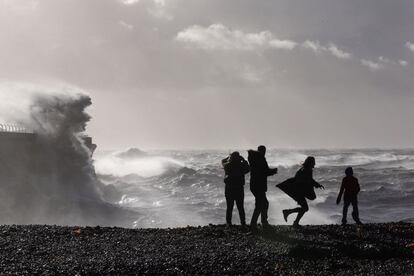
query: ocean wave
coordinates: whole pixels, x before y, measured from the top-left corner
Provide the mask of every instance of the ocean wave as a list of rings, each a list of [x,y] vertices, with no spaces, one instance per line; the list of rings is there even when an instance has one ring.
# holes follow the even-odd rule
[[[161,175],[169,172],[170,171],[177,171],[185,166],[184,163],[169,157],[146,155],[139,156],[128,154],[123,155],[119,153],[115,153],[104,156],[102,156],[94,162],[97,173],[103,175],[110,175],[120,177],[124,177],[128,175],[136,175],[144,177],[151,177]]]
[[[109,203],[106,199],[116,197],[116,191],[110,187],[104,186],[96,177],[91,156],[96,146],[90,137],[86,137],[85,130],[90,117],[86,108],[91,105],[91,98],[83,92],[73,88],[46,89],[29,85],[0,87],[1,94],[15,95],[10,98],[22,104],[21,109],[18,113],[20,118],[14,118],[11,122],[18,122],[34,133],[1,133],[0,154],[0,211],[0,224],[53,224],[76,225],[111,225],[126,226],[130,224],[129,212]]]
[[[334,166],[364,166],[369,165],[373,168],[380,168],[403,167],[409,169],[414,169],[414,156],[403,154],[376,152],[370,153],[355,152],[357,153],[345,153],[337,154],[326,156],[321,156],[317,158],[318,165],[327,167]]]
[[[285,223],[279,213],[281,209],[295,206],[294,202],[273,186],[294,175],[307,155],[316,156],[317,166],[314,171],[314,178],[325,186],[326,190],[316,190],[318,199],[309,202],[311,210],[304,218],[304,222],[309,223],[335,222],[340,218],[342,207],[335,204],[346,165],[354,166],[355,175],[359,178],[362,190],[359,196],[361,217],[366,221],[388,221],[410,217],[414,200],[413,187],[414,171],[406,168],[414,158],[414,151],[406,150],[349,150],[345,151],[337,150],[278,151],[270,150],[267,156],[270,166],[279,166],[279,173],[269,178],[268,196],[271,206],[269,210],[269,220],[274,223]],[[129,208],[145,209],[146,217],[136,221],[140,227],[152,226],[193,225],[195,221],[206,223],[223,223],[225,211],[224,186],[223,180],[224,172],[220,162],[228,153],[221,151],[163,151],[145,153],[148,155],[131,158],[125,158],[112,169],[105,172],[114,173],[122,176],[107,175],[103,177],[108,183],[112,182],[125,196],[118,201],[121,206]],[[246,175],[245,206],[247,215],[251,214],[254,207],[254,199],[249,190],[249,175]],[[120,157],[113,154],[98,158],[97,163],[103,160],[112,160]],[[130,169],[120,174],[120,165],[125,165]],[[98,172],[105,171],[98,165]],[[177,216],[176,222],[171,216]]]

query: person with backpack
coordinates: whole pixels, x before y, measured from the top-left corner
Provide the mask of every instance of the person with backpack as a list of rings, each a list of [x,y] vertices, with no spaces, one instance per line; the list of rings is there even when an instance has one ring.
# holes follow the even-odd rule
[[[336,203],[339,205],[341,199],[344,194],[343,216],[342,221],[342,225],[347,225],[347,215],[348,209],[350,204],[352,204],[353,208],[352,216],[354,220],[358,225],[362,224],[359,218],[358,202],[357,197],[360,190],[360,186],[357,178],[353,174],[353,167],[348,167],[345,171],[345,177],[343,178],[339,194],[338,195]]]
[[[224,184],[225,182],[225,195],[227,207],[226,212],[226,222],[227,226],[232,226],[232,213],[235,201],[239,212],[240,220],[243,229],[246,225],[244,206],[244,195],[245,175],[251,170],[248,163],[237,151],[232,153],[226,158],[222,160],[222,165],[224,169],[225,173]]]
[[[301,206],[296,208],[290,209],[286,209],[282,211],[284,219],[287,223],[288,216],[293,213],[297,213],[297,216],[293,224],[293,227],[300,228],[299,222],[303,216],[309,209],[306,199],[313,200],[317,197],[313,188],[320,188],[324,189],[324,187],[313,179],[313,169],[315,166],[315,158],[311,156],[307,157],[302,166],[297,172],[294,178],[291,178],[275,186],[279,187],[279,188],[295,200]]]

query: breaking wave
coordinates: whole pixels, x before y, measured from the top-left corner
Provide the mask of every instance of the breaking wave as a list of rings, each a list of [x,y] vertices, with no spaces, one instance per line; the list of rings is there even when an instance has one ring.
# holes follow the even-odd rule
[[[91,139],[84,134],[90,117],[86,110],[91,104],[91,98],[82,91],[72,88],[60,88],[55,91],[36,87],[0,84],[0,120],[5,123],[17,123],[34,133],[0,133],[0,223],[12,224],[109,225],[132,227],[167,227],[193,225],[205,225],[211,223],[224,223],[225,207],[223,176],[220,160],[229,154],[224,151],[153,151],[145,152],[135,148],[122,152],[99,154],[92,160],[94,146]],[[310,204],[310,211],[303,219],[304,223],[315,224],[340,222],[341,208],[334,203],[346,166],[353,166],[362,188],[359,198],[361,218],[366,222],[376,222],[402,220],[411,220],[414,203],[414,150],[409,149],[393,150],[377,149],[365,150],[356,149],[352,150],[269,150],[267,156],[270,165],[279,167],[279,174],[269,178],[268,198],[270,202],[269,221],[275,224],[285,224],[280,210],[296,205],[293,201],[273,186],[294,175],[308,154],[316,157],[315,179],[325,186],[327,190],[317,191],[318,198]],[[248,219],[254,208],[254,200],[246,184],[245,191],[245,207]],[[238,217],[234,212],[234,222],[238,222]],[[247,151],[239,151],[246,157]]]
[[[125,225],[124,217],[128,214],[116,206],[105,201],[108,189],[97,180],[91,157],[94,147],[90,139],[84,135],[85,129],[90,118],[85,109],[91,105],[91,98],[82,91],[71,88],[59,89],[55,91],[29,86],[13,86],[2,84],[0,88],[0,97],[13,95],[17,99],[9,98],[9,102],[2,102],[3,108],[9,107],[13,111],[9,117],[5,114],[1,114],[2,120],[15,121],[33,133],[0,133],[0,215],[0,223],[33,224],[90,225]],[[19,102],[20,98],[25,100]]]
[[[115,185],[122,193],[117,201],[120,206],[134,209],[145,210],[145,214],[134,221],[135,227],[166,227],[218,223],[224,223],[225,206],[223,176],[220,160],[229,153],[222,151],[161,151],[144,153],[145,155],[124,159],[122,167],[128,162],[141,165],[121,174],[115,165],[112,172],[97,164],[98,173],[106,173],[98,176],[108,185]],[[269,188],[268,197],[270,202],[269,219],[271,223],[284,224],[280,210],[296,205],[293,201],[273,186],[293,175],[307,155],[315,155],[317,163],[314,177],[325,186],[327,190],[317,191],[319,197],[311,203],[311,211],[303,218],[304,223],[315,224],[340,222],[341,208],[335,202],[344,170],[348,166],[353,166],[362,186],[360,197],[361,216],[365,222],[373,222],[403,220],[409,219],[413,206],[414,190],[411,185],[414,173],[407,165],[414,157],[414,150],[305,150],[301,151],[277,150],[269,150],[267,158],[270,164],[279,167],[279,174],[269,179]],[[245,188],[245,206],[248,218],[254,208],[254,201],[247,184]],[[119,152],[98,158],[96,164],[107,162],[119,154]],[[234,222],[238,221],[237,213],[233,212]]]
[[[137,149],[131,149],[126,152],[117,152],[96,160],[95,165],[96,169],[99,174],[122,177],[130,175],[136,175],[144,177],[150,177],[166,173],[170,171],[178,171],[185,164],[172,158],[152,155],[149,155]]]

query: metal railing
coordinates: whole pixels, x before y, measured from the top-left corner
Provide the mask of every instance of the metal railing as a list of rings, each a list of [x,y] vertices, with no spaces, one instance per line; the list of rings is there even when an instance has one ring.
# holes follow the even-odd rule
[[[17,125],[11,124],[0,124],[0,132],[15,133],[26,133],[28,134],[33,133],[33,132],[23,127]]]

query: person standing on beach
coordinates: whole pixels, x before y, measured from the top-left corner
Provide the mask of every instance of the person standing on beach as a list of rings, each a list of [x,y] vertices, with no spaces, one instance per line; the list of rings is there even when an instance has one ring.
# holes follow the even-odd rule
[[[250,177],[250,189],[253,194],[255,198],[255,208],[251,220],[250,227],[252,232],[257,232],[257,221],[260,214],[263,228],[269,227],[268,218],[268,213],[269,203],[266,196],[267,188],[267,177],[273,175],[277,173],[277,168],[270,169],[265,157],[266,151],[266,147],[262,145],[258,147],[257,151],[251,150],[248,151],[248,161],[249,159],[251,173]]]
[[[359,218],[359,214],[358,205],[357,195],[360,190],[360,186],[357,178],[353,176],[353,167],[348,167],[345,171],[345,176],[342,181],[342,183],[338,197],[336,202],[339,206],[343,193],[344,195],[343,216],[342,221],[342,225],[347,225],[347,214],[349,205],[352,204],[353,208],[352,216],[354,220],[358,225],[362,224]]]
[[[280,189],[297,201],[297,203],[301,206],[293,209],[286,209],[282,211],[284,219],[287,223],[288,216],[293,213],[297,213],[297,216],[293,224],[293,227],[298,228],[300,227],[299,222],[303,216],[309,209],[306,199],[314,200],[316,196],[314,188],[320,188],[324,189],[325,188],[313,179],[313,169],[315,166],[315,158],[311,156],[308,156],[301,167],[296,174],[294,178],[291,178],[277,185]]]
[[[227,226],[232,226],[232,213],[235,201],[239,212],[240,220],[242,227],[246,226],[244,206],[244,194],[245,176],[250,170],[248,162],[237,152],[233,152],[226,158],[222,160],[222,165],[225,172],[225,176],[224,180],[225,184],[225,195],[227,207],[226,214],[226,220]]]

